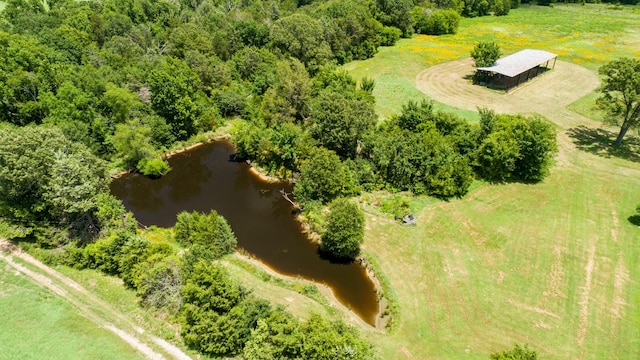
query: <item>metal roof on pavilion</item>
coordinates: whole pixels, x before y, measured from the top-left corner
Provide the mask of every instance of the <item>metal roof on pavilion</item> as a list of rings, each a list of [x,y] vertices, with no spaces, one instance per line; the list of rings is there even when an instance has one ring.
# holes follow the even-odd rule
[[[480,67],[478,70],[486,71],[501,74],[510,77],[514,77],[541,64],[557,57],[557,55],[543,50],[536,50],[526,49],[517,53],[507,56],[496,61],[495,65],[488,67]]]

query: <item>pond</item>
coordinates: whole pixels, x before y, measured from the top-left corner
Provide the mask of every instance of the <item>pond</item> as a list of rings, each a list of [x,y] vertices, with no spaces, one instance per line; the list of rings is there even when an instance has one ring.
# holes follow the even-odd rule
[[[277,272],[289,276],[298,276],[330,287],[337,299],[369,324],[374,325],[379,307],[374,285],[364,269],[358,263],[338,264],[322,259],[318,254],[318,246],[309,240],[292,214],[293,207],[280,193],[281,188],[290,193],[292,186],[282,183],[267,183],[254,174],[247,163],[233,161],[234,147],[226,141],[217,141],[199,146],[170,158],[171,172],[159,179],[152,179],[136,174],[127,174],[111,182],[111,193],[121,199],[128,210],[132,211],[141,224],[171,227],[175,225],[176,215],[183,210],[207,212],[213,209],[226,218],[238,239],[238,246]]]

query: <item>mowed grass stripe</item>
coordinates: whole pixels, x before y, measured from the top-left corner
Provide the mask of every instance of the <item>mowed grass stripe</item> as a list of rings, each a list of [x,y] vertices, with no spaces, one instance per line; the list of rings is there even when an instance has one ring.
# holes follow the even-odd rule
[[[465,199],[438,204],[425,209],[418,217],[419,227],[408,228],[380,220],[370,221],[366,240],[368,250],[380,255],[381,265],[391,280],[400,302],[401,318],[397,332],[382,340],[386,358],[401,355],[398,351],[404,347],[423,358],[460,358],[461,354],[468,354],[469,358],[485,358],[486,354],[516,341],[529,343],[547,358],[603,358],[634,359],[639,355],[638,340],[640,336],[637,299],[638,285],[632,281],[638,274],[638,249],[628,249],[637,237],[638,229],[619,217],[615,242],[612,236],[612,208],[620,213],[634,207],[635,190],[629,181],[611,184],[586,171],[582,174],[558,169],[548,180],[535,186],[518,184],[482,187]],[[587,273],[590,257],[593,261],[589,284]],[[566,179],[572,179],[573,188],[566,188]],[[582,347],[577,343],[582,335]]]
[[[387,336],[371,335],[381,348],[383,358],[447,359],[486,359],[489,353],[510,347],[515,343],[529,343],[544,359],[640,359],[640,285],[637,280],[640,274],[639,228],[628,221],[640,199],[640,164],[620,157],[602,157],[577,149],[564,127],[558,127],[562,153],[550,176],[540,184],[480,185],[463,198],[430,204],[417,214],[418,227],[402,227],[375,211],[369,211],[365,242],[367,250],[375,256],[397,294],[400,310],[399,326]],[[467,57],[472,46],[479,41],[498,41],[504,52],[509,53],[526,48],[539,48],[558,53],[561,59],[581,65],[594,72],[607,61],[623,56],[640,56],[640,7],[618,9],[605,5],[560,5],[550,8],[527,6],[512,11],[509,16],[463,19],[459,34],[439,37],[420,36],[400,41],[396,47],[382,49],[374,58],[344,66],[357,77],[368,75],[376,80],[378,111],[386,116],[397,113],[406,100],[425,98],[415,93],[415,76],[429,66]],[[595,122],[564,109],[549,115],[558,124],[598,126]],[[596,96],[591,94],[573,106],[583,115],[598,119],[590,104]]]

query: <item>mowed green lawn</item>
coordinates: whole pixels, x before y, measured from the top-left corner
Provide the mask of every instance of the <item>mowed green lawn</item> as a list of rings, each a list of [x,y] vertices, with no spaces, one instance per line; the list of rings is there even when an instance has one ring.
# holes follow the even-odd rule
[[[426,98],[415,86],[415,77],[426,67],[470,56],[470,51],[478,41],[496,41],[504,54],[511,54],[526,48],[547,50],[559,54],[559,59],[576,63],[593,70],[610,60],[621,56],[640,57],[640,32],[638,23],[640,18],[640,6],[626,7],[622,10],[615,10],[612,6],[588,4],[583,6],[555,4],[553,8],[524,5],[504,17],[463,18],[458,33],[454,35],[434,36],[417,35],[410,39],[402,39],[393,47],[382,47],[374,58],[347,64],[343,67],[358,79],[367,76],[376,80],[375,94],[378,113],[384,118],[399,111],[408,99],[418,100]],[[454,109],[442,104],[437,104],[444,110],[455,112],[468,118],[478,118],[473,112]]]
[[[580,150],[570,141],[561,144],[562,152],[549,177],[539,184],[480,185],[462,199],[431,203],[416,213],[417,227],[403,227],[376,211],[368,211],[364,251],[375,256],[397,295],[400,312],[396,329],[384,335],[370,334],[385,359],[487,359],[489,353],[512,347],[514,343],[528,343],[544,359],[640,359],[640,228],[629,221],[640,201],[640,163],[616,157],[604,157]],[[467,56],[476,41],[496,39],[506,54],[525,48],[545,49],[560,54],[560,59],[582,65],[595,72],[600,65],[620,56],[640,57],[640,8],[620,10],[604,5],[556,5],[552,8],[524,7],[499,18],[464,19],[458,35],[439,37],[420,36],[401,41],[396,47],[382,49],[375,58],[345,66],[355,75],[375,77],[378,110],[387,116],[396,112],[404,101],[423,97],[414,86],[415,76],[426,67]],[[564,114],[555,119],[561,133],[567,129],[562,124]],[[583,100],[576,109],[589,114],[589,108]],[[597,126],[598,122],[588,122],[586,126]]]
[[[100,327],[78,314],[78,310],[65,300],[32,282],[24,275],[16,272],[0,259],[0,359],[5,360],[14,359],[18,360],[29,359],[140,359],[144,358],[125,342],[108,330]]]

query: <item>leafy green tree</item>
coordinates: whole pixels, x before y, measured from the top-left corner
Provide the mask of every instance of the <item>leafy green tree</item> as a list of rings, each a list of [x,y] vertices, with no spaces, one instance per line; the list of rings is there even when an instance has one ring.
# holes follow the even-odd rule
[[[393,26],[401,30],[403,37],[409,37],[413,32],[413,20],[411,13],[414,7],[414,0],[376,0],[376,4],[379,11],[377,15],[381,23],[388,26]]]
[[[401,114],[393,120],[401,129],[413,132],[418,132],[425,129],[426,124],[432,120],[433,116],[433,106],[432,102],[425,100],[421,101],[419,104],[412,99],[402,106]]]
[[[204,28],[197,24],[189,22],[182,24],[171,30],[168,40],[168,50],[169,54],[178,58],[184,58],[186,52],[191,51],[197,51],[206,55],[213,55],[213,40],[208,32]]]
[[[0,31],[0,120],[17,125],[24,125],[41,122],[45,115],[39,98],[41,93],[52,91],[56,81],[53,78],[51,72],[55,54],[51,49],[42,44],[34,37],[29,35],[11,34]],[[10,3],[2,14],[6,15],[12,6],[23,6]],[[24,11],[28,5],[24,5]]]
[[[174,315],[180,308],[182,303],[181,288],[183,281],[181,273],[181,266],[180,259],[176,256],[167,256],[163,254],[155,254],[146,260],[139,269],[141,274],[137,276],[136,281],[137,294],[141,299],[141,303],[145,306],[152,307],[165,310]]]
[[[363,241],[365,220],[363,213],[357,205],[348,201],[347,199],[341,198],[333,201],[329,206],[329,214],[326,221],[326,230],[322,235],[322,239],[321,250],[337,258],[352,259],[356,257],[360,252],[360,245]]]
[[[332,323],[315,313],[305,322],[301,325],[301,329],[304,339],[301,351],[301,358],[313,360],[351,359],[358,360],[364,360],[375,359],[375,355],[370,344],[359,338],[355,330],[342,322]]]
[[[598,71],[603,78],[602,83],[598,90],[603,94],[597,101],[598,105],[602,108],[606,110],[608,122],[621,126],[619,133],[614,143],[615,146],[620,146],[625,136],[629,129],[636,128],[640,125],[640,59],[620,58],[602,66]]]
[[[170,57],[165,57],[165,61],[158,69],[152,70],[149,79],[149,88],[151,92],[151,103],[155,111],[167,120],[167,123],[171,125],[173,133],[178,140],[183,140],[194,134],[195,130],[194,122],[198,115],[198,111],[195,99],[195,89],[199,84],[199,78],[184,62],[178,59]]]
[[[59,219],[73,219],[81,215],[92,213],[95,209],[98,192],[106,191],[106,171],[101,163],[91,164],[87,162],[97,160],[84,149],[85,154],[77,153],[70,153],[62,149],[54,151],[52,162],[49,169],[49,181],[44,187],[43,199],[48,203],[50,213]]]
[[[333,53],[340,64],[357,59],[365,59],[372,56],[376,53],[381,41],[380,35],[383,30],[382,24],[374,18],[373,11],[373,7],[369,6],[370,2],[362,1],[353,1],[332,0],[318,4],[315,13],[315,17],[321,19],[325,28],[325,36],[331,47]]]
[[[314,150],[310,155],[309,159],[303,162],[300,168],[300,177],[294,188],[294,193],[297,199],[302,202],[313,200],[318,200],[324,203],[329,202],[337,197],[351,195],[356,191],[353,176],[348,168],[333,151],[320,147]]]
[[[86,147],[68,140],[58,129],[42,127],[26,127],[20,128],[2,127],[0,133],[0,209],[22,218],[53,219],[64,222],[70,222],[93,213],[95,209],[95,197],[107,189],[106,171],[103,162],[90,153]]]
[[[313,73],[318,70],[320,66],[330,60],[332,56],[331,49],[324,38],[324,30],[317,20],[307,15],[300,13],[295,13],[277,20],[272,26],[270,35],[273,46],[281,51],[286,55],[292,56],[300,60],[305,66],[309,72]]]
[[[494,3],[492,7],[492,10],[495,16],[504,16],[508,15],[512,5],[512,1],[510,0],[494,0]]]
[[[527,345],[523,346],[516,344],[513,349],[500,352],[492,353],[489,357],[489,359],[494,360],[537,360],[538,358],[537,353],[534,351],[529,349]]]
[[[108,115],[117,123],[123,123],[131,118],[132,112],[137,108],[142,107],[142,103],[137,95],[129,90],[119,87],[112,83],[107,83],[103,98],[104,105],[108,110]]]
[[[516,126],[513,131],[515,139],[518,141],[520,148],[520,156],[516,164],[516,168],[513,174],[518,178],[527,181],[537,182],[543,180],[549,173],[554,158],[557,153],[557,145],[556,132],[553,125],[547,121],[538,117],[518,121]]]
[[[178,214],[176,223],[174,227],[175,237],[177,241],[183,245],[188,246],[194,244],[204,245],[210,250],[215,258],[231,253],[237,244],[237,240],[226,220],[213,209],[207,214],[196,212],[182,212]]]
[[[182,335],[187,345],[206,354],[217,355],[226,355],[240,352],[242,344],[239,330],[241,326],[242,314],[238,314],[236,309],[238,304],[248,295],[244,288],[232,281],[224,269],[207,261],[201,260],[194,265],[181,289],[183,304],[180,312],[182,321]]]
[[[183,304],[197,307],[201,311],[211,311],[222,314],[227,313],[235,306],[247,296],[247,290],[232,280],[224,268],[211,262],[203,261],[198,261],[194,266],[193,270],[186,279],[182,288]]]
[[[256,326],[251,332],[251,336],[244,347],[243,356],[249,360],[293,359],[300,358],[300,350],[303,340],[298,321],[288,313],[281,309],[276,309],[267,317],[258,320]]]
[[[421,7],[415,7],[412,14],[415,24],[416,33],[432,35],[455,34],[458,28],[460,20],[460,16],[458,12],[452,9],[438,10],[428,10]]]
[[[500,49],[497,43],[493,42],[478,42],[474,47],[471,52],[471,56],[474,60],[475,64],[475,67],[487,67],[492,66],[501,55]]]
[[[311,118],[308,125],[310,134],[323,146],[334,151],[343,158],[355,158],[358,144],[364,134],[375,126],[377,118],[371,103],[358,99],[348,99],[340,93],[331,91],[325,91],[312,101]]]
[[[111,141],[117,153],[117,156],[122,159],[127,167],[134,168],[139,164],[142,159],[151,158],[155,155],[156,151],[152,143],[152,128],[141,123],[139,119],[133,119],[122,124],[117,124],[113,135]]]
[[[475,165],[480,175],[486,179],[493,181],[504,181],[510,178],[515,168],[517,159],[520,155],[520,150],[516,140],[504,131],[498,131],[490,134],[482,143],[478,149],[475,161]]]
[[[261,96],[270,86],[277,84],[276,75],[276,67],[277,57],[265,48],[246,47],[235,54],[232,59],[236,72],[241,79],[249,82],[253,92]]]
[[[289,61],[281,61],[277,62],[276,77],[278,80],[277,84],[265,92],[262,104],[262,111],[264,119],[268,125],[287,122],[298,122],[304,119],[308,112],[307,106],[311,95],[311,81],[307,72],[304,66],[299,60],[294,59]]]
[[[476,164],[478,173],[490,180],[501,181],[508,179],[537,182],[542,180],[548,174],[557,150],[556,135],[553,126],[549,123],[539,118],[528,118],[518,115],[496,115],[490,112],[485,112],[481,119],[481,132],[492,131],[487,135],[483,135],[480,145],[476,154]]]

